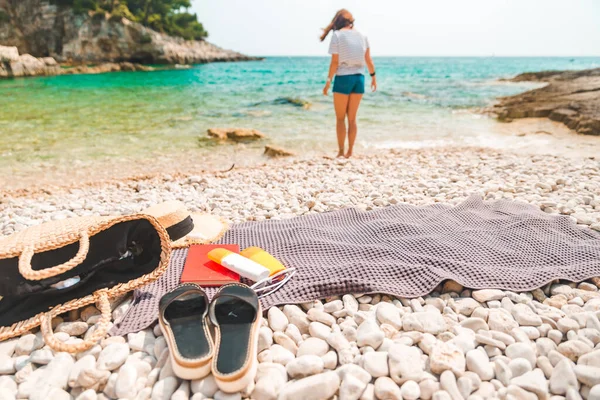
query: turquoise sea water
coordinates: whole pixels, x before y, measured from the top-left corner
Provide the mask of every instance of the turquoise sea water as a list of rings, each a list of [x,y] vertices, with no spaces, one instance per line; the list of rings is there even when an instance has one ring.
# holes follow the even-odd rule
[[[244,127],[258,129],[269,135],[269,142],[303,152],[335,150],[334,117],[331,98],[321,94],[328,67],[328,59],[323,57],[272,57],[259,62],[223,63],[200,65],[191,68],[152,72],[135,72],[31,78],[0,81],[0,168],[9,166],[16,171],[20,165],[37,161],[49,163],[79,160],[110,159],[126,155],[143,157],[186,150],[218,154],[224,148],[197,141],[211,127]],[[498,97],[524,91],[536,85],[499,82],[497,78],[510,77],[522,72],[555,69],[579,69],[600,67],[600,58],[417,58],[388,57],[375,59],[379,89],[377,93],[366,93],[359,113],[359,147],[400,147],[412,144],[443,142],[481,144],[494,121],[471,112],[475,108],[488,106]],[[285,98],[297,98],[310,103],[310,107],[302,107],[286,102]]]

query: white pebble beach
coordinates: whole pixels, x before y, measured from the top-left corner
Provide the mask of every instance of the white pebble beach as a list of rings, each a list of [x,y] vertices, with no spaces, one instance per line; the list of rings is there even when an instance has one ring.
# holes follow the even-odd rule
[[[347,294],[303,304],[275,307],[265,312],[259,338],[259,369],[254,384],[242,393],[228,394],[219,391],[212,376],[194,382],[177,379],[170,365],[167,346],[158,326],[122,337],[108,337],[83,354],[53,353],[36,331],[0,343],[0,399],[75,399],[84,400],[117,399],[216,399],[298,400],[303,399],[427,399],[575,399],[600,400],[600,278],[584,282],[552,282],[531,292],[516,293],[497,289],[471,290],[449,280],[424,297],[409,299],[383,294]],[[286,218],[350,207],[366,210],[402,203],[425,205],[435,203],[458,204],[474,193],[486,200],[508,199],[532,204],[547,213],[567,215],[583,229],[600,230],[600,158],[534,155],[479,148],[433,148],[414,150],[392,150],[348,160],[319,157],[276,161],[260,166],[213,173],[166,175],[69,187],[3,193],[0,198],[0,234],[7,235],[46,221],[86,215],[118,215],[136,212],[163,201],[180,200],[192,211],[210,212],[232,223]],[[59,340],[76,342],[88,335],[100,312],[91,305],[80,312],[58,317],[54,324]],[[113,316],[117,320],[131,304],[130,296],[114,303]]]

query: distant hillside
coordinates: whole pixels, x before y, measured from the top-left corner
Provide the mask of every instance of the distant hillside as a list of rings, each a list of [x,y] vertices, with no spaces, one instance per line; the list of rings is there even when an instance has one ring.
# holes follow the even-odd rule
[[[84,13],[91,12],[104,14],[108,13],[114,18],[126,18],[131,21],[136,22],[159,32],[189,40],[204,40],[208,35],[203,26],[198,20],[197,15],[186,11],[191,5],[191,0],[49,0],[53,4],[72,9],[76,13]]]
[[[20,54],[30,54],[35,57],[52,57],[61,63],[129,62],[148,64],[188,64],[221,61],[238,61],[255,59],[233,51],[222,49],[203,40],[188,40],[156,31],[119,15],[126,11],[132,14],[133,19],[139,19],[151,26],[156,26],[167,32],[185,25],[173,25],[174,13],[154,12],[152,8],[148,8],[148,12],[140,14],[139,8],[133,7],[133,3],[164,4],[166,0],[127,0],[128,6],[126,10],[121,6],[125,4],[123,0],[0,0],[0,45],[17,47]],[[113,9],[113,14],[103,11],[106,4],[112,2],[120,7]],[[203,35],[196,24],[186,25],[199,36]],[[170,3],[184,4],[187,0],[170,0]],[[96,4],[93,12],[82,6],[90,8]],[[185,36],[191,33],[182,32],[180,36]]]

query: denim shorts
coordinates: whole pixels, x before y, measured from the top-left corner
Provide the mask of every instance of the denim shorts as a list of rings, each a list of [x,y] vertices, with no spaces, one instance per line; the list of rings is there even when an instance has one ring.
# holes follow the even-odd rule
[[[352,93],[364,94],[365,90],[365,79],[363,74],[355,74],[353,75],[349,75],[335,76],[333,87],[333,92],[348,95]]]

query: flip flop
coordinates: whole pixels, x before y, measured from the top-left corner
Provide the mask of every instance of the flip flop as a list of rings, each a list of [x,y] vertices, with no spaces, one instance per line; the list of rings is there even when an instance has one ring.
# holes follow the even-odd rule
[[[236,283],[223,286],[214,297],[209,308],[209,316],[212,323],[215,327],[215,345],[216,349],[212,364],[212,373],[221,391],[231,393],[242,391],[254,380],[258,366],[257,355],[258,334],[262,318],[261,307],[256,294],[251,288],[245,285]]]
[[[209,303],[205,291],[199,286],[192,283],[186,283],[177,287],[163,296],[159,304],[159,323],[170,351],[170,355],[173,371],[181,379],[193,380],[203,378],[210,373],[214,347],[208,324],[207,316]]]

